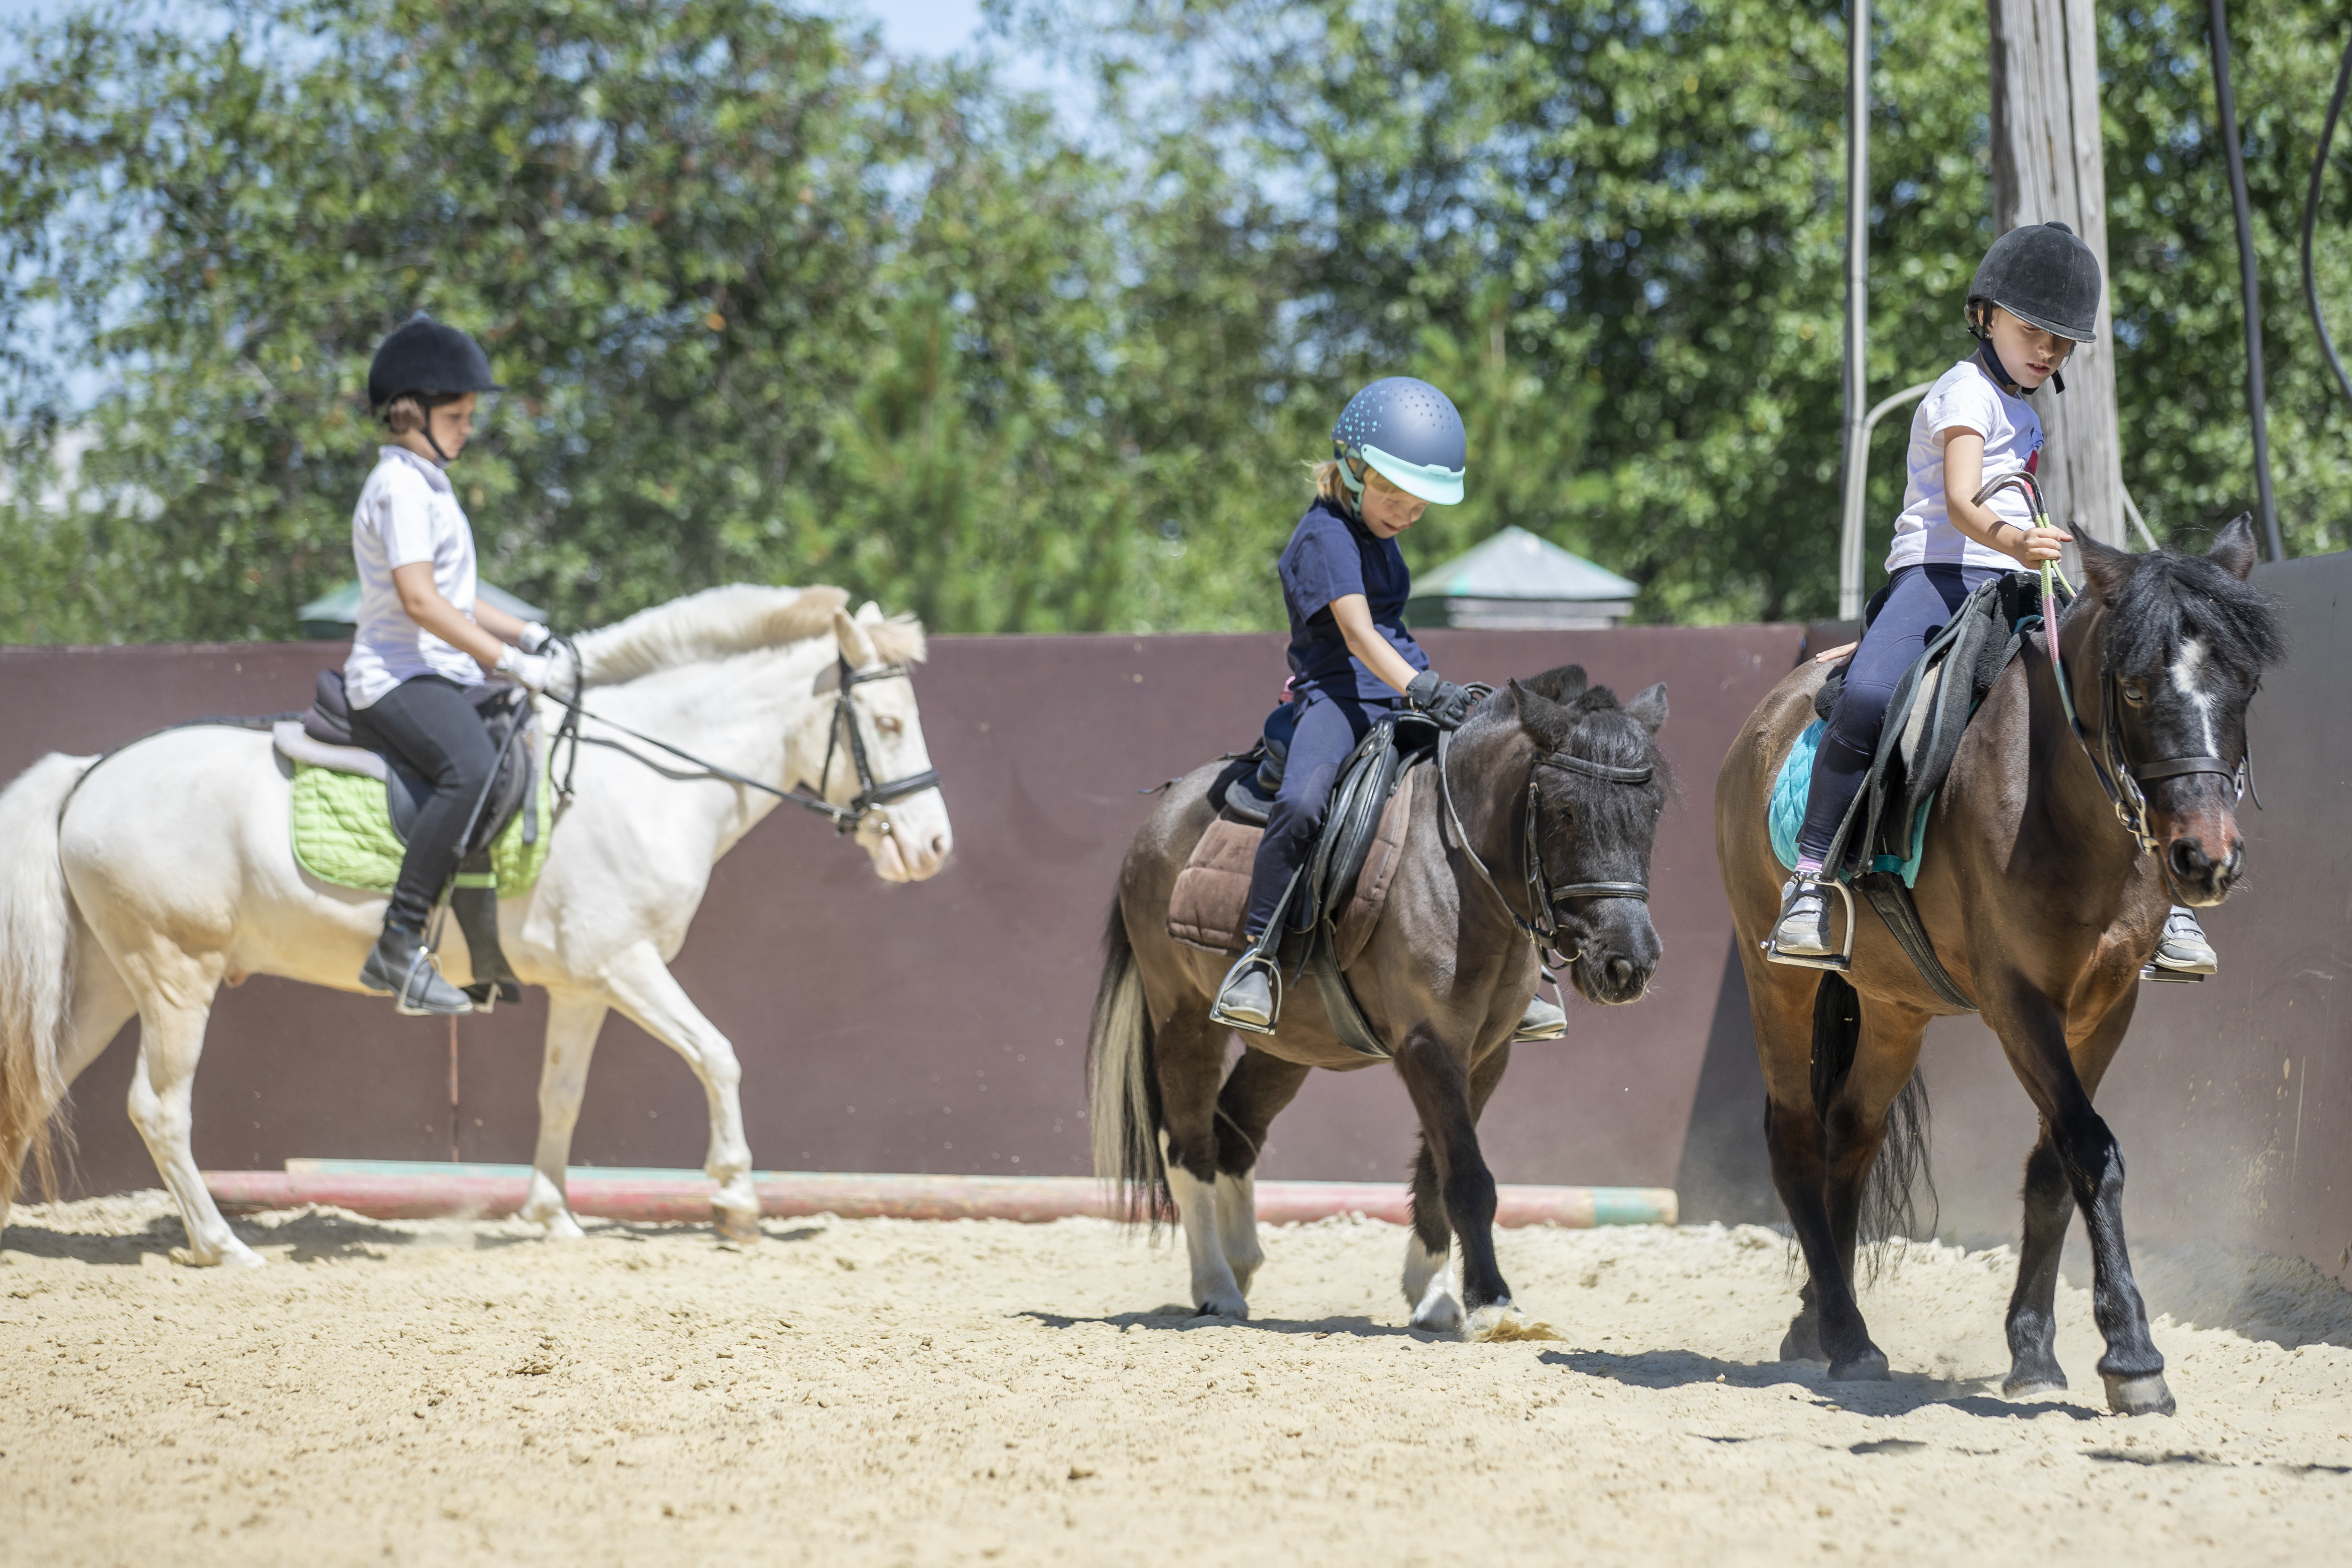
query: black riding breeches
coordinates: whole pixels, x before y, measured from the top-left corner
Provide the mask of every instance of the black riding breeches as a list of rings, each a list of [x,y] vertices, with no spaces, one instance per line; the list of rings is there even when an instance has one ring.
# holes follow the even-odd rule
[[[1244,931],[1254,936],[1265,931],[1293,875],[1305,859],[1341,769],[1370,728],[1394,704],[1317,691],[1294,695],[1298,715],[1283,776],[1255,859]]]
[[[352,728],[359,743],[389,752],[435,785],[435,793],[411,827],[387,919],[421,933],[437,900],[457,868],[463,847],[460,841],[491,778],[498,759],[480,716],[463,688],[441,676],[428,674],[409,679],[369,707],[352,709]]]
[[[1995,568],[1941,563],[1899,568],[1882,592],[1859,647],[1845,669],[1843,689],[1819,742],[1804,820],[1796,842],[1801,858],[1823,857],[1863,783],[1876,752],[1884,718],[1896,685],[1935,635],[1941,631],[1976,587],[2000,574]]]

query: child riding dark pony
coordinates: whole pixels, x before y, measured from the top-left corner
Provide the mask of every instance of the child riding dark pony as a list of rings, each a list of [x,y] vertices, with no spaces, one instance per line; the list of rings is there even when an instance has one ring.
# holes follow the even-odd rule
[[[1920,403],[1910,426],[1905,502],[1885,563],[1890,578],[1873,601],[1818,748],[1793,874],[1786,886],[1766,956],[1782,963],[1832,953],[1823,862],[1874,757],[1887,705],[1906,671],[1977,587],[2001,573],[2056,560],[2072,536],[2056,528],[2036,526],[2026,494],[2013,487],[1976,500],[1986,479],[2035,471],[2044,437],[2042,421],[2028,399],[2046,383],[2063,393],[2061,367],[2076,344],[2095,342],[2102,279],[2096,257],[2065,225],[2055,222],[2018,227],[1993,242],[1971,281],[1966,316],[1978,349],[1941,375]],[[2218,962],[2189,909],[2173,907],[2153,964],[2185,974],[2211,973]]]
[[[1290,736],[1284,770],[1254,863],[1244,932],[1255,943],[1282,918],[1341,768],[1379,718],[1403,707],[1423,713],[1448,730],[1459,727],[1474,705],[1468,691],[1439,676],[1402,620],[1412,578],[1396,541],[1432,505],[1455,505],[1463,499],[1467,435],[1454,405],[1434,385],[1398,375],[1372,382],[1351,397],[1332,429],[1333,457],[1315,469],[1316,496],[1276,563],[1290,624]],[[1217,1021],[1255,1032],[1270,1031],[1276,1020],[1268,942],[1252,949],[1227,976],[1212,1015]],[[1517,1038],[1556,1038],[1565,1032],[1565,1014],[1538,995],[1530,1005]]]

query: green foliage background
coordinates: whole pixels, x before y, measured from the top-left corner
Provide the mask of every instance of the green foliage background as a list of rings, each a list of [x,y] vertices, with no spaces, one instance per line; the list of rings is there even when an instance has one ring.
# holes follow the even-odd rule
[[[104,640],[291,636],[297,604],[348,575],[349,511],[374,442],[360,391],[373,342],[416,308],[476,331],[509,388],[457,472],[491,578],[583,626],[720,580],[833,581],[949,630],[1209,629],[1279,624],[1271,569],[1338,402],[1369,375],[1410,369],[1451,390],[1472,427],[1471,502],[1431,514],[1404,541],[1421,569],[1516,522],[1637,579],[1647,619],[1721,620],[1827,614],[1834,595],[1844,43],[1840,5],[1509,0],[1264,0],[1001,5],[999,27],[1093,85],[1093,108],[1063,112],[975,68],[890,61],[866,35],[766,0],[268,0],[265,5],[84,13],[29,41],[0,92],[0,407],[10,472],[0,507],[0,638]],[[2202,7],[2102,7],[2107,181],[2127,482],[2160,533],[2191,543],[2252,491],[2231,221],[2213,125]],[[1964,352],[1959,296],[1990,233],[1983,20],[1977,0],[1883,6],[1874,40],[1873,389],[1928,378]],[[2294,260],[2302,193],[2344,23],[2315,0],[2280,0],[2237,16],[2239,89],[2264,274],[2275,474],[2291,549],[2344,546],[2349,421],[2313,345]],[[2352,326],[2342,154],[2320,235],[2321,287]],[[46,457],[66,426],[95,442],[67,500],[43,499]],[[1899,505],[1900,420],[1874,452],[1873,517]],[[76,371],[108,389],[93,409],[65,395]]]

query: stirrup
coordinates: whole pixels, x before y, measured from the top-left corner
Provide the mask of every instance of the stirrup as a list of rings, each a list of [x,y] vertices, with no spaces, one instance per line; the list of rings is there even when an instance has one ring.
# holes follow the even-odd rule
[[[1817,969],[1843,974],[1850,973],[1856,930],[1855,908],[1852,892],[1842,880],[1825,874],[1814,879],[1816,888],[1834,890],[1841,901],[1844,914],[1844,933],[1843,946],[1838,952],[1820,955],[1787,953],[1779,950],[1769,936],[1759,944],[1767,961],[1782,965]]]
[[[1255,945],[1244,953],[1229,969],[1218,986],[1218,1002],[1213,1003],[1210,1016],[1212,1023],[1243,1032],[1265,1036],[1272,1036],[1277,1027],[1283,999],[1283,983],[1280,963]],[[1269,977],[1271,1016],[1266,1024],[1261,1025],[1227,1015],[1222,1007],[1222,997],[1238,975],[1249,968],[1262,968]]]

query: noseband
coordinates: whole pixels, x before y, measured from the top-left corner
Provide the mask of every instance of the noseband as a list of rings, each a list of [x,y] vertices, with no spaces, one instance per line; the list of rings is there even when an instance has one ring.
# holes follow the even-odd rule
[[[1552,885],[1540,854],[1540,802],[1535,772],[1547,766],[1616,784],[1637,785],[1649,783],[1654,775],[1654,766],[1627,767],[1598,763],[1564,751],[1539,753],[1530,768],[1523,841],[1523,871],[1533,921],[1518,915],[1470,842],[1454,803],[1448,764],[1451,731],[1439,732],[1437,768],[1448,821],[1467,859],[1520,931],[1528,938],[1548,967],[1573,963],[1582,952],[1568,952],[1556,906],[1570,899],[1633,899],[1646,902],[1650,892],[1645,883],[1635,881],[1595,881]]]

